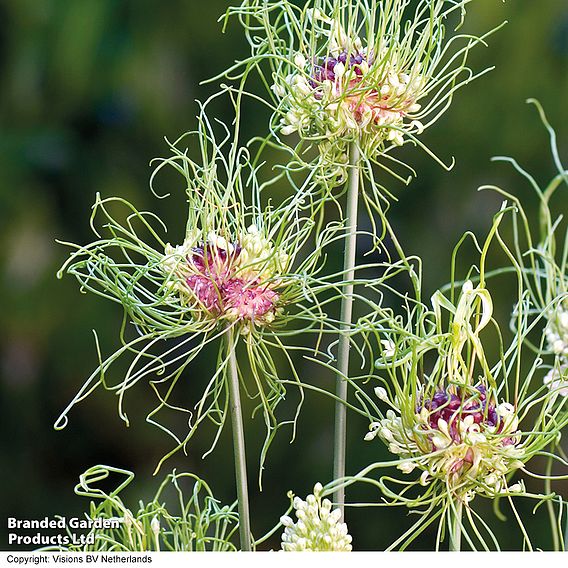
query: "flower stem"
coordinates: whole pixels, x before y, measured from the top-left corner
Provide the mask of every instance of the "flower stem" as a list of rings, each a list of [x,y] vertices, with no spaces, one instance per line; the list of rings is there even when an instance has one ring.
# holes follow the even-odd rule
[[[455,509],[450,506],[450,517],[452,521],[450,529],[450,534],[449,551],[460,551],[461,547],[462,513],[462,509],[463,505],[461,501],[458,500],[455,504]]]
[[[564,535],[564,539],[562,551],[567,551],[568,549],[568,522],[566,522],[566,526]],[[562,501],[560,504],[560,507],[564,506],[563,505]],[[568,511],[568,506],[567,508],[567,513]]]
[[[560,541],[562,537],[556,518],[554,510],[554,500],[547,500],[546,505],[548,512],[553,543],[553,550],[557,552],[560,551]],[[547,460],[545,473],[546,477],[544,484],[545,493],[551,496],[552,492],[551,480],[552,470],[552,458],[550,454]],[[554,447],[550,447],[550,452],[554,451]],[[568,533],[568,523],[567,525],[567,535]],[[562,502],[560,506],[562,507]]]
[[[357,223],[357,211],[359,191],[359,149],[354,141],[350,147],[346,220],[346,234],[344,256],[344,280],[348,282],[345,289],[341,304],[340,325],[340,332],[338,344],[338,372],[336,376],[336,394],[338,398],[335,408],[334,470],[334,479],[345,477],[346,433],[346,407],[344,403],[347,399],[347,379],[349,368],[349,352],[350,344],[349,331],[351,327],[353,299],[353,284],[356,255]],[[343,514],[345,497],[344,488],[340,486],[334,494],[334,500]]]
[[[240,544],[242,551],[251,551],[250,528],[250,521],[245,444],[240,395],[240,388],[237,368],[236,351],[236,342],[233,338],[233,331],[229,328],[226,333],[228,357],[229,401],[233,438],[233,445],[235,464],[235,474],[238,504]]]

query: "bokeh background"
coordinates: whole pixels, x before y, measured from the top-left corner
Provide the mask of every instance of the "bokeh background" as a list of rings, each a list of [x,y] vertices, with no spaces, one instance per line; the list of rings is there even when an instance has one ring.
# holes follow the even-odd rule
[[[118,419],[114,395],[101,391],[72,411],[68,428],[56,433],[52,424],[98,361],[91,329],[96,330],[106,353],[117,347],[121,308],[94,296],[82,295],[70,276],[57,281],[55,274],[69,253],[56,239],[85,244],[91,237],[88,221],[95,194],[124,196],[143,209],[155,210],[181,237],[182,192],[160,203],[149,192],[150,159],[167,154],[164,138],[174,139],[195,126],[196,102],[212,94],[214,86],[199,84],[249,51],[239,28],[232,25],[223,36],[217,19],[229,5],[221,0],[75,0],[0,0],[0,288],[0,467],[0,548],[7,549],[5,517],[33,518],[81,513],[89,504],[72,492],[80,473],[97,462],[127,468],[137,473],[137,483],[124,494],[134,508],[137,499],[149,499],[161,481],[151,476],[158,459],[171,448],[171,440],[143,420],[154,399],[144,384],[128,397],[129,429]],[[446,162],[455,157],[456,167],[447,173],[417,148],[404,148],[404,155],[420,174],[406,189],[392,184],[400,200],[392,208],[392,220],[407,251],[423,256],[425,272],[425,297],[448,280],[451,249],[467,228],[483,236],[502,200],[494,194],[475,191],[483,183],[495,183],[531,202],[530,188],[508,166],[489,162],[492,155],[512,155],[543,184],[555,174],[544,128],[525,98],[539,98],[557,132],[562,156],[568,157],[568,2],[564,0],[475,0],[465,29],[478,34],[506,20],[510,23],[470,56],[474,70],[495,65],[495,70],[460,91],[448,113],[422,139]],[[309,394],[299,425],[298,439],[291,446],[285,434],[277,438],[268,457],[262,494],[255,485],[263,426],[258,419],[247,426],[254,531],[258,536],[275,524],[288,505],[287,490],[304,496],[318,480],[325,482],[331,478],[333,406],[330,402]],[[164,474],[173,467],[203,475],[223,503],[235,499],[230,437],[227,430],[214,454],[202,461],[207,442],[196,438],[187,457],[178,456],[166,464]],[[382,549],[410,523],[405,511],[366,510],[350,512],[349,523],[357,549]],[[364,444],[365,421],[351,418],[348,470],[352,471],[383,456],[381,444]],[[546,526],[528,505],[522,509],[540,547],[551,546]],[[178,390],[179,399],[189,399],[209,373],[205,361]],[[520,547],[519,533],[507,524],[491,520],[506,549]],[[245,136],[266,132],[266,115],[250,111],[245,124]],[[511,304],[507,284],[493,292],[504,322]],[[332,385],[332,378],[300,362],[300,366],[320,386]],[[429,549],[433,538],[430,532],[416,542],[416,548]],[[220,118],[230,121],[230,105],[219,105]],[[566,195],[556,201],[557,212],[568,212]]]

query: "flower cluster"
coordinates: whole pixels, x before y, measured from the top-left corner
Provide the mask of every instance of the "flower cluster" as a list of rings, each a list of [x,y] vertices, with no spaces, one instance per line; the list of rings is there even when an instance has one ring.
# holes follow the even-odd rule
[[[466,65],[470,50],[486,38],[459,33],[470,0],[422,0],[358,1],[310,0],[299,4],[291,0],[242,0],[240,4],[228,10],[227,17],[235,16],[245,29],[252,55],[237,63],[222,75],[231,82],[239,79],[245,84],[253,69],[258,70],[264,84],[270,85],[272,109],[271,131],[281,145],[289,134],[296,133],[300,140],[295,146],[294,158],[289,167],[313,169],[317,179],[329,187],[339,185],[349,176],[349,162],[355,162],[352,151],[363,157],[359,164],[365,168],[376,162],[382,165],[391,160],[397,164],[394,169],[384,167],[390,174],[403,180],[408,177],[398,171],[398,166],[408,167],[411,176],[414,170],[392,155],[399,146],[408,141],[424,147],[418,136],[438,120],[449,107],[456,91],[487,70],[475,73]],[[425,148],[432,157],[445,166],[434,154]]]
[[[549,314],[548,323],[545,329],[545,333],[548,344],[548,348],[557,355],[564,359],[568,359],[568,306],[561,304],[559,304],[556,310]]]
[[[322,499],[322,484],[316,483],[313,494],[308,495],[305,501],[296,496],[293,501],[293,506],[296,512],[297,521],[296,523],[288,516],[281,517],[281,522],[285,529],[282,535],[282,550],[287,551],[352,551],[352,538],[348,533],[347,524],[340,522],[341,514],[340,509],[332,510],[332,503],[327,499]]]
[[[416,69],[409,69],[399,62],[394,51],[387,46],[382,47],[380,53],[375,53],[371,47],[364,47],[358,37],[350,38],[337,22],[332,22],[330,30],[329,44],[326,56],[306,58],[303,54],[297,53],[294,59],[296,71],[287,77],[284,85],[276,84],[273,90],[284,97],[283,106],[287,110],[281,121],[281,133],[287,135],[297,131],[303,137],[324,137],[329,140],[350,139],[360,139],[364,146],[371,144],[374,148],[387,140],[397,145],[403,145],[405,130],[421,131],[423,126],[415,117],[421,107],[416,101],[424,95],[425,79]]]
[[[432,397],[421,400],[412,416],[398,415],[390,409],[382,421],[371,423],[370,431],[364,439],[371,440],[378,436],[386,442],[390,451],[402,458],[398,468],[405,473],[409,473],[417,467],[423,470],[420,483],[426,485],[430,478],[441,479],[456,492],[471,500],[477,493],[493,496],[506,489],[505,475],[522,466],[523,450],[518,429],[518,419],[514,407],[506,402],[497,404],[482,385],[470,389],[452,387],[437,390]],[[509,491],[517,489],[516,485],[507,489]]]
[[[568,362],[560,365],[550,370],[543,379],[543,383],[552,391],[564,397],[568,397]]]
[[[246,323],[267,324],[272,322],[278,309],[279,295],[276,290],[281,282],[278,278],[285,270],[288,260],[287,255],[281,251],[277,252],[272,244],[259,230],[255,225],[250,225],[246,232],[232,242],[214,232],[209,232],[205,240],[200,240],[196,233],[192,234],[178,247],[166,246],[163,268],[171,277],[171,287],[185,299],[196,307],[200,316],[216,319],[225,318],[229,321],[242,321]]]
[[[568,305],[565,301],[559,303],[555,309],[547,311],[547,323],[544,332],[547,342],[548,350],[555,354],[555,358],[554,367],[547,373],[543,380],[544,384],[557,395],[564,397],[568,397]]]

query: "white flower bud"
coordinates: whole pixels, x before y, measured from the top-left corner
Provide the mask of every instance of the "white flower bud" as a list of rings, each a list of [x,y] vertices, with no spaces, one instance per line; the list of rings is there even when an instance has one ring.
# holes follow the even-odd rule
[[[437,450],[446,448],[449,444],[448,439],[444,436],[439,435],[436,435],[432,436],[432,443],[433,445]]]
[[[394,443],[390,443],[388,446],[390,452],[397,455],[402,453],[403,450],[402,449],[398,444]]]
[[[394,73],[393,72],[389,72],[387,76],[387,80],[390,84],[391,86],[395,88],[399,87],[400,83],[398,76]]]
[[[271,89],[276,96],[280,98],[283,98],[286,94],[286,90],[281,85],[277,84],[272,84]]]
[[[360,69],[362,74],[365,75],[368,73],[370,68],[368,62],[365,60],[363,60],[359,65],[359,69]]]
[[[289,135],[296,131],[297,129],[297,127],[292,125],[286,125],[281,128],[281,133],[284,135]]]
[[[379,434],[385,441],[390,442],[394,442],[395,440],[393,433],[389,428],[385,426],[380,429]]]
[[[150,526],[153,533],[155,537],[158,537],[160,530],[160,522],[156,515],[154,516],[151,522]]]
[[[212,245],[222,250],[224,250],[230,253],[234,252],[234,246],[230,243],[223,237],[219,235],[217,235],[214,231],[210,231],[207,236],[207,241]]]
[[[337,521],[342,518],[342,513],[340,509],[334,509],[330,514],[330,518],[333,520]]]
[[[302,69],[305,67],[306,63],[306,59],[301,53],[297,53],[294,57],[294,63],[298,68]]]
[[[514,406],[509,403],[504,402],[504,403],[499,404],[496,409],[497,414],[502,417],[505,417],[513,414],[514,412]]]
[[[402,472],[407,474],[412,472],[416,467],[415,463],[414,463],[410,461],[403,461],[396,467]]]
[[[385,402],[389,401],[388,395],[386,389],[383,387],[379,386],[374,388],[374,392],[377,397],[381,400]]]
[[[295,90],[301,95],[304,96],[311,95],[313,92],[313,90],[304,76],[296,76],[294,83]]]
[[[390,129],[388,136],[388,140],[392,141],[394,145],[401,146],[404,144],[404,138],[402,133],[401,132],[394,129]]]
[[[484,481],[485,481],[486,484],[490,486],[494,486],[497,483],[498,479],[496,475],[492,473],[487,476]]]
[[[334,66],[333,71],[336,77],[342,77],[345,73],[345,66],[343,63],[339,62]]]

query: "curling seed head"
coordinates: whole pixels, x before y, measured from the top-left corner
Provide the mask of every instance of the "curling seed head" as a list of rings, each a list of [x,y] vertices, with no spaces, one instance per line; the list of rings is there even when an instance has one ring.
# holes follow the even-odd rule
[[[305,501],[296,496],[293,501],[293,507],[296,512],[297,521],[295,522],[288,516],[283,516],[280,520],[285,529],[282,535],[282,551],[352,551],[352,538],[348,533],[347,524],[340,522],[342,512],[338,509],[332,510],[332,503],[327,499],[321,499],[322,485],[318,483],[315,485],[313,494],[308,495]]]

